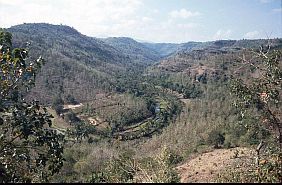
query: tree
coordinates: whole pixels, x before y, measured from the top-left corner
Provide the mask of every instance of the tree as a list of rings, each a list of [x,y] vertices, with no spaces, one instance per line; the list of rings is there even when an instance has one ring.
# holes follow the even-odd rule
[[[80,121],[80,120],[73,111],[70,110],[70,111],[65,114],[64,117],[65,120],[70,123],[75,123]]]
[[[95,127],[86,123],[81,121],[82,122],[77,122],[74,124],[74,128],[67,129],[67,136],[71,138],[74,138],[76,142],[80,142],[85,138],[90,138],[89,134],[92,134],[96,132],[96,131]]]
[[[243,67],[251,70],[254,77],[251,75],[246,79],[235,77],[233,75],[231,82],[231,92],[238,98],[234,104],[241,112],[242,118],[244,118],[246,114],[249,114],[256,117],[261,120],[261,124],[274,133],[281,148],[282,144],[282,136],[281,113],[281,91],[282,87],[281,83],[282,79],[281,60],[281,51],[275,50],[271,51],[269,46],[266,51],[262,48],[258,51],[252,51],[250,55],[253,55],[251,59],[247,60],[245,56],[242,59],[243,65],[237,71],[242,69]]]
[[[28,53],[28,49],[20,48],[16,48],[12,49],[12,34],[1,29],[0,32],[0,116],[0,183],[15,182],[37,182],[48,181],[48,178],[59,171],[63,164],[63,145],[64,135],[57,134],[55,130],[51,128],[51,120],[52,116],[47,111],[45,107],[41,106],[37,100],[26,102],[24,96],[35,83],[35,77],[44,62],[42,56],[33,61]]]
[[[224,135],[218,130],[214,130],[210,132],[208,136],[208,143],[214,145],[214,148],[219,148],[219,145],[222,145],[224,143],[225,139]]]
[[[259,51],[251,51],[251,58],[249,59],[244,55],[241,61],[243,64],[236,72],[240,70],[247,69],[252,73],[247,78],[237,77],[233,77],[231,83],[231,91],[238,99],[233,103],[241,113],[242,120],[247,117],[254,117],[258,120],[260,120],[260,124],[265,128],[272,133],[274,139],[269,142],[262,140],[256,149],[257,155],[256,169],[252,169],[254,173],[241,176],[244,182],[282,182],[282,175],[281,177],[282,165],[281,161],[282,159],[282,141],[281,110],[281,91],[282,87],[281,83],[282,79],[281,60],[282,58],[281,51],[277,50],[271,50],[269,45],[266,50],[261,46]],[[246,123],[246,127],[249,128],[254,126]],[[261,150],[265,152],[261,154]]]
[[[66,102],[72,104],[78,104],[78,103],[74,97],[70,94],[69,93],[66,97]]]
[[[203,93],[200,89],[200,87],[195,85],[196,84],[191,84],[193,85],[190,85],[187,87],[186,88],[184,91],[184,93],[183,97],[186,98],[190,98],[195,99],[193,98],[201,97],[202,93]]]
[[[53,99],[52,103],[52,107],[56,112],[59,116],[63,111],[64,109],[63,105],[64,103],[61,97],[62,96],[57,96]]]

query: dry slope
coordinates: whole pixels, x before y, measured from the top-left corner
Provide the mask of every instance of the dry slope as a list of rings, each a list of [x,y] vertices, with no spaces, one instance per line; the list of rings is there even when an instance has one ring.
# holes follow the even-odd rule
[[[238,148],[224,149],[217,149],[211,152],[200,154],[200,155],[175,168],[179,173],[181,177],[181,183],[194,182],[214,182],[218,175],[220,173],[231,167],[234,168],[238,168],[244,166],[244,164],[249,163],[252,159],[254,161],[255,151],[249,148],[237,147]],[[236,150],[239,156],[235,157]]]

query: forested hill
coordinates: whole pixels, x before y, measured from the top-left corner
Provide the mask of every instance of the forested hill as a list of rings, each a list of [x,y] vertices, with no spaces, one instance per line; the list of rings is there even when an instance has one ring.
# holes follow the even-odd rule
[[[157,64],[158,67],[167,71],[172,71],[176,72],[183,71],[190,67],[198,67],[195,61],[202,60],[202,66],[203,62],[213,66],[212,61],[217,57],[216,61],[225,60],[231,63],[238,59],[238,58],[245,48],[248,49],[257,50],[261,47],[265,47],[269,44],[272,49],[282,49],[282,39],[272,39],[268,40],[264,39],[260,39],[258,40],[237,40],[239,41],[233,40],[222,40],[210,42],[200,43],[192,43],[192,42],[184,44],[180,47],[178,52],[163,59]],[[225,68],[224,65],[227,65],[222,62],[221,67]],[[206,68],[209,69],[214,68],[211,66]]]
[[[156,52],[161,56],[164,58],[185,52],[190,52],[194,51],[199,50],[207,52],[220,52],[237,51],[244,48],[256,48],[262,45],[266,46],[268,42],[272,43],[272,50],[276,47],[281,47],[282,43],[282,39],[276,39],[269,39],[271,40],[263,39],[259,39],[249,40],[245,39],[239,40],[221,40],[205,42],[189,42],[177,44],[175,43],[143,43],[145,46]]]
[[[153,63],[159,60],[161,55],[157,52],[147,47],[143,44],[136,41],[131,38],[125,37],[108,37],[110,38],[102,39],[102,40],[108,44],[116,48],[122,52],[122,53],[131,58],[135,61],[139,62],[148,63],[148,64]]]
[[[37,57],[42,54],[47,62],[37,78],[36,85],[32,90],[28,97],[36,98],[40,99],[42,103],[50,104],[55,97],[61,97],[64,99],[68,96],[73,96],[78,102],[92,100],[98,93],[112,92],[116,91],[121,92],[125,92],[134,86],[139,83],[137,78],[142,78],[143,71],[149,66],[160,62],[161,66],[170,71],[176,66],[181,68],[182,64],[178,65],[180,56],[186,55],[192,52],[213,53],[235,51],[243,47],[250,48],[260,45],[266,44],[268,40],[224,40],[208,42],[189,42],[180,44],[156,43],[141,43],[126,37],[118,37],[103,39],[85,36],[73,28],[63,25],[55,25],[43,23],[30,23],[13,26],[7,30],[13,34],[14,47],[25,47],[23,43],[30,42],[30,56]],[[282,39],[276,39],[274,43],[278,47],[282,45]],[[186,61],[184,65],[190,65]]]
[[[99,92],[107,92],[115,90],[119,79],[125,76],[135,75],[141,72],[147,64],[144,58],[141,60],[136,60],[138,56],[133,53],[124,54],[120,49],[107,44],[99,39],[83,35],[71,27],[60,25],[54,25],[42,23],[25,24],[13,26],[7,30],[13,34],[14,47],[25,47],[22,43],[30,42],[30,55],[36,57],[42,53],[47,62],[37,79],[35,87],[30,96],[38,98],[45,103],[50,103],[55,96],[60,96],[64,97],[70,94],[80,101],[91,99]],[[154,56],[149,62],[157,61],[158,56]]]
[[[181,46],[181,44],[169,43],[143,43],[144,45],[152,50],[153,50],[159,54],[160,56],[165,57],[170,55],[178,51],[180,46]]]
[[[15,46],[17,46],[17,43],[24,43],[21,41],[31,42],[32,48],[50,50],[60,52],[66,56],[75,57],[82,62],[88,63],[94,65],[98,65],[102,62],[111,63],[117,65],[123,65],[128,61],[124,55],[123,55],[114,48],[106,44],[98,39],[93,38],[83,35],[76,30],[70,27],[61,25],[54,25],[42,23],[37,24],[25,24],[14,26],[8,29],[8,31],[12,32],[15,40]],[[87,61],[86,58],[79,59],[78,56],[83,57],[90,57],[91,61]]]

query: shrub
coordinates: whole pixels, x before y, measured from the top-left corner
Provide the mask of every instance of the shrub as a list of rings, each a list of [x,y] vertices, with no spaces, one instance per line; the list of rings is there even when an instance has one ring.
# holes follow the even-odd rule
[[[219,145],[222,145],[224,143],[225,139],[224,135],[218,130],[214,130],[210,132],[208,136],[207,143],[208,141],[208,144],[214,145],[215,148],[219,148]]]

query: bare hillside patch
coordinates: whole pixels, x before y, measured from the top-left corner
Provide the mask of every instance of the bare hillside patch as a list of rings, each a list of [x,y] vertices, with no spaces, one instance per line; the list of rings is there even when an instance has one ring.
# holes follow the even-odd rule
[[[249,148],[237,147],[238,148],[224,149],[217,149],[211,152],[201,154],[185,163],[177,167],[176,168],[179,173],[181,177],[181,182],[215,182],[219,174],[229,168],[233,167],[238,168],[241,166],[240,163],[245,163],[245,162],[253,160],[254,153],[255,151]],[[238,154],[235,158],[235,155],[237,152]]]

